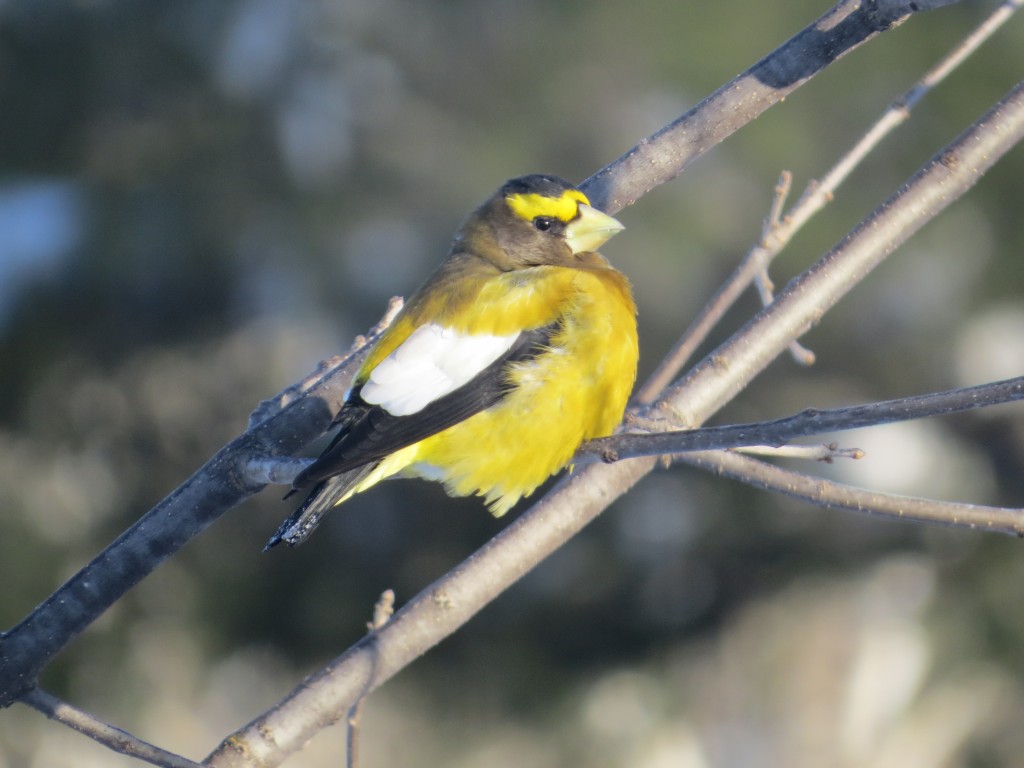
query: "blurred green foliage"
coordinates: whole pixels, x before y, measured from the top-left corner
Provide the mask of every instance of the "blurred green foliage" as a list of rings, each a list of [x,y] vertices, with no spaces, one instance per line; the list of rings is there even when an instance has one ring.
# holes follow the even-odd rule
[[[450,0],[188,0],[180,2],[9,0],[0,3],[0,519],[0,626],[10,626],[244,426],[249,411],[374,323],[392,294],[408,294],[443,256],[459,218],[509,176],[542,170],[581,180],[752,63],[826,9],[827,2],[707,3]],[[1020,544],[970,532],[928,529],[815,510],[678,468],[653,476],[463,630],[370,701],[364,765],[882,765],[1003,765],[1024,746],[1008,712],[1020,712],[1024,670]],[[432,484],[400,480],[353,500],[300,549],[261,555],[260,546],[290,509],[272,488],[226,517],[101,619],[46,672],[43,685],[159,744],[197,754],[271,704],[305,673],[358,639],[378,594],[390,586],[403,602],[501,528],[476,500],[451,500]],[[780,359],[721,418],[749,420],[1019,374],[1024,358],[1024,229],[1020,228],[1024,155],[1017,149],[942,219],[929,226],[807,337],[820,362],[808,371]],[[643,376],[758,234],[779,170],[792,169],[798,188],[827,167],[994,3],[965,3],[915,18],[847,58],[620,217],[628,228],[605,251],[634,280],[640,311]],[[821,469],[844,480],[900,492],[1019,506],[1024,492],[1024,420],[1019,407],[841,438],[869,451],[860,466]],[[779,285],[812,261],[1012,85],[1024,65],[1024,29],[1018,18],[919,107],[910,124],[886,141],[777,264]],[[117,758],[17,708],[0,715],[0,765],[110,765]],[[731,316],[723,335],[757,308],[750,297]]]

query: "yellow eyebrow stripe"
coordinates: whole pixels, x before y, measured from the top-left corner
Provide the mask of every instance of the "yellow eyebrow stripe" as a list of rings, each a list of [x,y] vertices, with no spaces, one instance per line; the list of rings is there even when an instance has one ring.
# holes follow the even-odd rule
[[[531,221],[537,217],[542,216],[551,217],[567,223],[576,217],[580,203],[589,205],[589,200],[582,192],[574,189],[566,191],[560,196],[556,198],[534,193],[525,193],[509,195],[506,200],[511,210],[518,216],[527,221]]]

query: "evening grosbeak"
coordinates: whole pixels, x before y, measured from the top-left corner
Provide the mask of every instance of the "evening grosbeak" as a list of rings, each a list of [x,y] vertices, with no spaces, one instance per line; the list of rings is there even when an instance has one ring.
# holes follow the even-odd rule
[[[302,543],[329,509],[390,476],[416,476],[442,482],[450,495],[482,495],[494,515],[503,515],[519,500],[568,463],[583,440],[609,435],[621,420],[635,378],[638,354],[635,305],[627,278],[594,250],[623,228],[618,221],[590,206],[587,196],[563,179],[545,175],[530,175],[508,181],[462,223],[446,260],[412,297],[377,341],[355,377],[335,422],[341,430],[319,458],[294,478],[292,491],[310,490],[305,502],[279,528],[267,545]]]

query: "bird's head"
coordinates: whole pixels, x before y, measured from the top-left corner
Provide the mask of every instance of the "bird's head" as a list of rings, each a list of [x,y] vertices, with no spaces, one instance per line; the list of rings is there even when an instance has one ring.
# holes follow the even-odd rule
[[[456,247],[483,257],[503,271],[547,264],[567,265],[586,260],[585,254],[592,253],[611,237],[623,229],[623,225],[612,217],[592,207],[584,194],[564,179],[548,175],[535,174],[509,180],[467,219],[456,238]]]

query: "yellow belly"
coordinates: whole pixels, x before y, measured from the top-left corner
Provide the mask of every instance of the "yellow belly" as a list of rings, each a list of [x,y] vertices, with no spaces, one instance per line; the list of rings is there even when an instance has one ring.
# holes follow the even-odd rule
[[[611,270],[574,270],[573,289],[563,314],[563,328],[553,337],[551,349],[528,361],[517,365],[510,378],[515,388],[499,404],[391,456],[381,464],[381,477],[398,472],[442,481],[451,495],[482,494],[494,515],[501,515],[568,463],[582,441],[611,433],[622,417],[635,377],[638,352],[634,306],[624,276]]]

